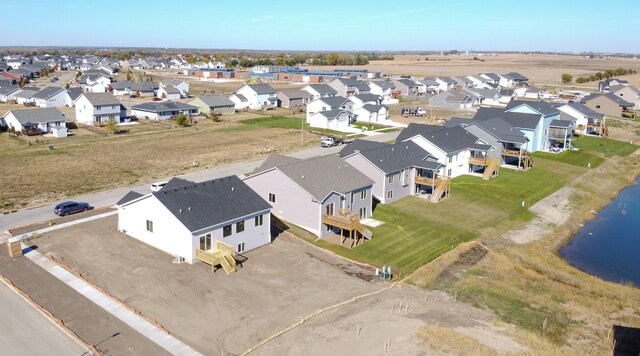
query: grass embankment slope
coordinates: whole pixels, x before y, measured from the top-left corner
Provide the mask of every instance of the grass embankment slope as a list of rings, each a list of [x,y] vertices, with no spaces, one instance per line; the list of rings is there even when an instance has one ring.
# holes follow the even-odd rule
[[[604,350],[610,315],[627,315],[625,307],[638,307],[637,289],[607,283],[576,270],[555,254],[562,240],[570,237],[591,214],[612,199],[618,189],[630,183],[640,172],[640,158],[635,155],[627,157],[639,147],[618,141],[583,136],[574,141],[579,150],[555,154],[536,154],[534,160],[535,167],[525,172],[502,169],[498,177],[489,181],[477,177],[463,176],[453,180],[450,197],[437,205],[418,198],[409,197],[388,205],[377,205],[373,218],[383,221],[383,225],[373,229],[373,239],[351,250],[325,242],[295,227],[290,228],[292,232],[319,246],[351,259],[377,266],[391,265],[401,279],[445,253],[443,257],[419,270],[411,279],[411,283],[456,293],[461,300],[493,310],[502,322],[517,325],[515,338],[533,350],[549,352],[568,344],[583,351]],[[566,226],[559,227],[554,234],[524,246],[499,242],[499,237],[508,230],[521,227],[535,217],[527,208],[566,185],[573,185],[579,192],[571,198],[574,215]],[[449,280],[445,283],[433,283],[437,274],[473,245],[460,243],[473,239],[494,247],[477,266],[464,272],[460,279]],[[640,315],[631,311],[630,322],[640,323]],[[630,298],[635,298],[631,304],[624,302]],[[618,322],[625,322],[624,316]]]

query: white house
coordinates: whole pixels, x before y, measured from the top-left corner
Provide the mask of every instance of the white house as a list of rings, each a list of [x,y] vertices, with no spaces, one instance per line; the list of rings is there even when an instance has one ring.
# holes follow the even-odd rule
[[[177,178],[172,179],[161,190],[145,195],[133,192],[128,193],[118,203],[118,230],[123,233],[191,264],[197,261],[197,256],[204,254],[215,254],[218,241],[233,247],[234,251],[231,257],[262,246],[271,243],[270,224],[270,214],[271,206],[235,175],[198,183],[192,182]]]
[[[10,85],[6,86],[0,87],[0,102],[6,102],[4,103],[11,101],[16,100],[16,95],[20,93],[23,90],[17,85]]]
[[[340,96],[336,96],[332,97],[325,97],[317,99],[312,101],[307,104],[307,115],[312,114],[323,111],[327,111],[335,109],[339,109],[344,111],[351,112],[354,110],[354,103],[350,100],[344,97]]]
[[[110,84],[111,84],[111,78],[106,75],[101,74],[97,73],[91,73],[83,75],[79,78],[79,82],[84,92],[89,92],[100,93],[107,92]]]
[[[46,87],[31,96],[36,106],[43,108],[59,107],[64,106],[68,103],[68,95],[67,91],[63,88],[57,87]]]
[[[390,81],[385,80],[383,81],[372,81],[368,82],[370,89],[371,94],[374,94],[382,97],[383,101],[387,101],[393,97],[393,94],[396,89],[396,87],[394,83]]]
[[[334,109],[326,111],[322,111],[311,114],[307,114],[307,123],[312,127],[323,128],[328,129],[341,130],[349,127],[351,123],[350,121],[351,115],[347,112],[343,110],[337,109]]]
[[[131,115],[137,117],[138,119],[157,120],[155,121],[164,120],[168,120],[180,114],[184,114],[188,116],[197,115],[199,111],[199,107],[179,102],[164,101],[152,102],[154,101],[131,106]]]
[[[604,136],[606,132],[606,115],[596,112],[582,103],[569,103],[556,108],[561,112],[559,118],[562,120],[575,120],[575,132],[584,135],[591,135]]]
[[[66,118],[58,109],[52,108],[40,108],[38,109],[29,109],[11,110],[6,113],[2,118],[8,127],[13,129],[18,132],[27,131],[41,133],[54,133],[55,137],[67,137],[66,124]]]
[[[181,98],[182,98],[182,94],[180,90],[179,90],[175,87],[171,85],[166,85],[168,86],[161,86],[157,91],[156,97],[169,100],[177,100]]]
[[[229,99],[233,102],[235,106],[235,110],[241,110],[249,108],[249,101],[244,95],[235,93],[229,96]]]
[[[337,95],[337,91],[327,84],[310,84],[300,89],[306,91],[314,97],[310,100],[313,100],[324,97],[332,97]]]
[[[26,106],[31,105],[35,105],[35,99],[32,99],[32,97],[38,90],[23,89],[17,94],[15,96],[16,103],[22,105]]]
[[[159,86],[161,88],[171,86],[175,87],[176,89],[180,91],[181,97],[182,98],[188,98],[189,96],[189,83],[185,81],[181,80],[174,80],[166,82],[161,82]]]
[[[119,100],[115,96],[110,93],[84,93],[79,96],[75,103],[76,122],[88,125],[101,124],[105,124],[109,122],[109,120],[115,120],[118,124],[126,115],[126,110]]]
[[[388,117],[388,109],[385,105],[371,104],[366,104],[353,111],[353,116],[355,120],[361,122],[370,123],[385,124]]]
[[[268,109],[277,107],[278,98],[277,97],[277,91],[267,84],[246,84],[239,88],[235,93],[244,96],[248,101],[248,108],[253,109]]]

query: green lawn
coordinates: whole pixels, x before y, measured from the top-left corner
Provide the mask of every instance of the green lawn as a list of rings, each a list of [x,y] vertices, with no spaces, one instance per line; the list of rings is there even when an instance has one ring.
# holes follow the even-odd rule
[[[271,117],[264,117],[239,121],[242,124],[244,124],[251,128],[268,128],[301,129],[301,119],[278,116]],[[306,123],[304,123],[305,130],[310,131],[329,134],[337,136],[343,136],[347,133],[328,129],[316,128],[312,128]],[[240,127],[238,128],[233,128],[233,130],[241,130],[244,128]]]
[[[573,139],[573,145],[580,150],[574,151],[567,151],[557,154],[540,152],[534,153],[534,158],[540,158],[558,161],[578,166],[586,166],[597,167],[604,161],[606,157],[617,155],[625,157],[637,150],[639,146],[620,141],[589,136],[580,136]]]

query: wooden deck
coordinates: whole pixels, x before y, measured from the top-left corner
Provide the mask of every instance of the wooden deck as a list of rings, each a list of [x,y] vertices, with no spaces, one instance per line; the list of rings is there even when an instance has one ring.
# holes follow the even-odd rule
[[[322,214],[322,223],[349,232],[349,238],[357,242],[349,247],[357,246],[357,243],[360,238],[370,240],[372,237],[372,232],[361,224],[359,214],[341,208],[337,215],[332,215]],[[342,245],[347,237],[343,237],[341,244]]]
[[[486,166],[489,164],[488,161],[487,157],[470,157],[469,160],[469,164],[474,165],[482,166]]]
[[[432,187],[437,186],[442,180],[442,178],[438,177],[433,178],[427,177],[416,176],[415,179],[415,183],[421,185]]]
[[[501,155],[507,157],[515,157],[519,158],[519,165],[525,170],[533,167],[533,160],[529,152],[523,149],[524,150],[502,149]]]
[[[220,265],[225,271],[228,274],[236,271],[236,261],[234,257],[235,251],[233,246],[219,241],[215,241],[215,248],[209,250],[195,249],[196,259],[197,259],[212,266],[212,272],[214,272],[216,266]]]

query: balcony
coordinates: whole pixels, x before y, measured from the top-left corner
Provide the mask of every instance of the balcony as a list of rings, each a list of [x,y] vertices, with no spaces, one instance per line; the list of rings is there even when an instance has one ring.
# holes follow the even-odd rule
[[[487,166],[488,164],[488,160],[486,156],[482,156],[474,157],[473,156],[469,158],[469,163],[470,165]]]
[[[415,183],[421,185],[425,186],[434,187],[438,185],[438,184],[444,180],[440,177],[436,176],[437,177],[428,177],[416,176],[415,179]]]

